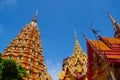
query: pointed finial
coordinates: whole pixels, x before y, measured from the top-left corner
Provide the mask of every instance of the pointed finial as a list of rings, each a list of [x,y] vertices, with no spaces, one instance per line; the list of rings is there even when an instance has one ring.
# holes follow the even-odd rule
[[[113,24],[113,25],[117,23],[117,22],[111,15],[109,11],[107,13]]]
[[[84,39],[86,40],[88,38],[83,34],[81,34]]]
[[[99,31],[96,30],[92,27],[94,27],[94,23],[92,21],[90,27],[88,26],[86,27],[94,33],[94,34],[98,34]]]
[[[75,28],[74,30],[74,35],[77,40],[77,36]]]
[[[38,10],[37,10],[35,15],[32,21],[37,22]]]
[[[115,38],[117,34],[118,36],[120,29],[120,27],[117,21],[113,18],[109,12],[107,12],[109,17],[110,17],[111,20],[114,26],[115,36],[114,34]]]
[[[98,35],[99,33],[97,32],[100,32],[94,29],[95,28],[88,27],[87,28],[93,32],[93,33]]]
[[[38,16],[38,10],[36,10],[36,12],[35,16]]]

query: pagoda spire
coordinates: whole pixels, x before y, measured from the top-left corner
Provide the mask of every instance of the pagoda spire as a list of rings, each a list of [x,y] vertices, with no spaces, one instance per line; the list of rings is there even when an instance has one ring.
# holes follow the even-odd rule
[[[114,32],[114,37],[119,38],[120,38],[120,27],[118,23],[112,16],[108,11],[108,15],[110,19],[111,20],[114,27],[114,28],[115,34]]]
[[[38,12],[38,10],[37,10],[35,15],[33,19],[32,20],[33,22],[37,22]]]
[[[68,57],[63,60],[62,71],[59,75],[59,80],[87,80],[87,76],[86,78],[87,74],[87,55],[83,52],[81,47],[80,46],[77,35],[75,29],[74,30],[75,42],[74,51],[72,55]]]
[[[80,51],[82,50],[78,40],[77,34],[75,28],[74,31],[75,41],[74,52],[75,54],[77,50],[81,50]]]
[[[76,40],[77,38],[76,30],[74,28],[74,34]]]
[[[32,21],[32,22],[26,25],[20,32],[15,39],[12,40],[14,41],[11,41],[10,45],[5,49],[4,53],[3,58],[6,58],[15,60],[25,68],[28,74],[29,75],[27,79],[22,79],[25,80],[52,80],[48,72],[47,73],[47,69],[44,63],[44,58],[42,46],[41,43],[42,45],[40,38],[40,32],[36,22],[37,17],[38,13],[38,12],[37,10],[35,16]]]

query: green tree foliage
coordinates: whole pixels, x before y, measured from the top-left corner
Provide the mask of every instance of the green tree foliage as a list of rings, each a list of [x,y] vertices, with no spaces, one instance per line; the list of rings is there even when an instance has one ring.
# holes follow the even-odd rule
[[[17,63],[16,62],[16,61],[8,59],[3,59],[1,53],[0,55],[0,80],[22,80],[22,77],[27,77],[28,76],[25,69],[20,65]]]

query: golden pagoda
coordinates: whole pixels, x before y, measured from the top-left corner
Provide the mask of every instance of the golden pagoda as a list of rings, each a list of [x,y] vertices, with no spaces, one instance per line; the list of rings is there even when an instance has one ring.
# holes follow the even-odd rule
[[[51,76],[48,74],[47,69],[47,68],[44,63],[44,58],[42,48],[40,37],[40,34],[37,23],[37,18],[38,12],[36,12],[36,14],[33,19],[29,24],[25,25],[25,26],[17,36],[17,37],[12,40],[10,44],[4,51],[3,59],[4,58],[6,58],[15,60],[19,63],[25,68],[27,72],[29,77],[27,79],[25,78],[22,79],[27,80],[52,80]]]
[[[68,57],[63,60],[62,71],[59,75],[59,80],[87,80],[87,55],[83,52],[81,48],[77,37],[76,32],[75,33],[75,44],[74,51],[72,55],[73,56]]]
[[[98,34],[96,35],[98,38],[98,40],[91,40],[87,38],[86,40],[87,44],[88,56],[88,80],[120,80],[120,26],[114,18],[109,14],[108,14],[113,24],[114,28],[114,37],[110,38],[111,37],[104,37]]]

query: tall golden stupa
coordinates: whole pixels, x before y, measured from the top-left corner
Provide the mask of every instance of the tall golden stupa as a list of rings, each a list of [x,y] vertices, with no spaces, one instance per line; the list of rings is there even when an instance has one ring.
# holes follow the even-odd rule
[[[75,31],[75,44],[74,51],[72,55],[72,56],[65,58],[63,61],[62,71],[59,75],[59,80],[87,80],[87,56],[83,51],[80,46],[76,33]]]
[[[5,49],[4,53],[3,58],[6,58],[15,60],[23,66],[26,70],[29,75],[30,76],[26,79],[25,77],[24,80],[52,80],[51,76],[48,74],[47,69],[47,68],[44,63],[44,58],[42,48],[40,37],[40,34],[37,23],[37,18],[38,12],[36,12],[36,14],[31,22],[24,27],[17,36],[17,37],[12,40],[9,46]]]

